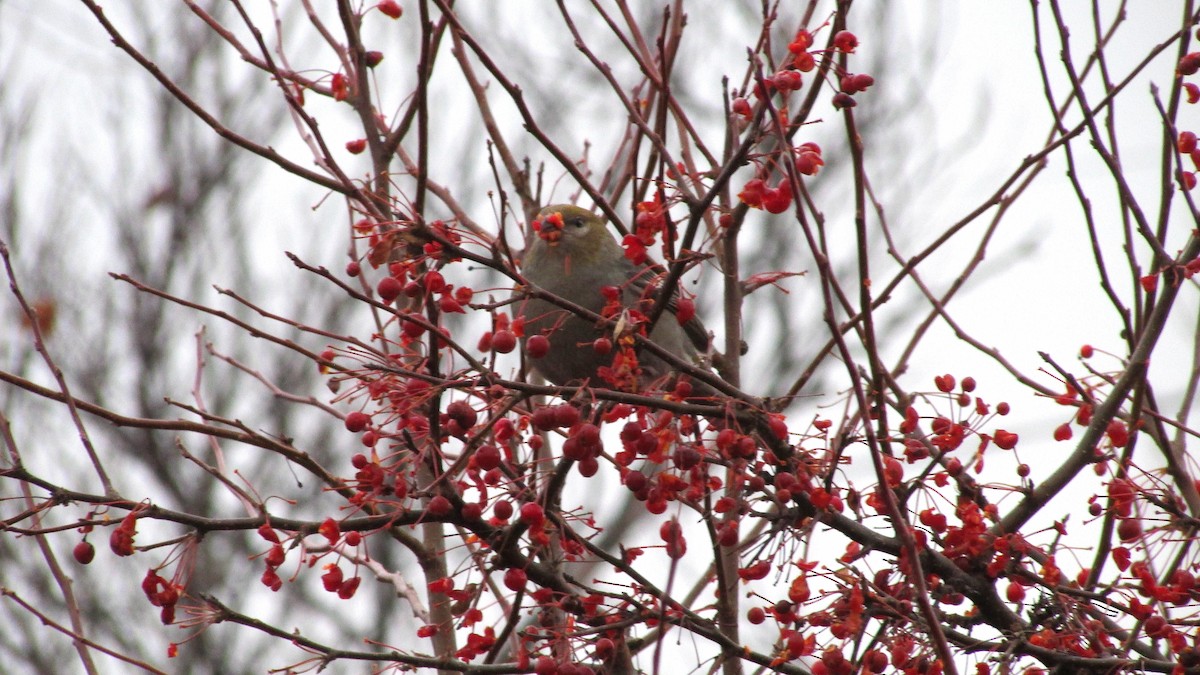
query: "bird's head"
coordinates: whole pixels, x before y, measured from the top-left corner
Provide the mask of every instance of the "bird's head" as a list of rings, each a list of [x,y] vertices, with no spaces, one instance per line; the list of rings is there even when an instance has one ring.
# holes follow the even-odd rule
[[[614,248],[619,252],[620,248],[607,229],[605,221],[594,213],[578,206],[561,204],[544,207],[539,213],[533,224],[536,237],[531,245],[531,250],[541,255],[551,255],[569,258],[577,264],[600,261],[612,256]]]

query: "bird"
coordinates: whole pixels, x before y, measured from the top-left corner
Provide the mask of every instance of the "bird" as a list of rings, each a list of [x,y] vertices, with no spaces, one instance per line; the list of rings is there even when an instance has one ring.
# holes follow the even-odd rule
[[[649,262],[634,264],[608,230],[605,220],[588,210],[575,205],[557,204],[544,207],[535,220],[535,231],[521,261],[521,274],[529,284],[615,321],[611,323],[600,323],[580,316],[545,299],[525,295],[518,303],[517,316],[524,322],[522,342],[533,370],[554,385],[581,384],[626,390],[638,390],[675,381],[676,369],[648,349],[638,349],[630,333],[637,321],[645,319],[659,293],[655,283],[665,271]],[[678,305],[673,297],[648,337],[666,351],[698,366],[710,338],[699,319],[692,315],[681,327],[675,313]],[[543,335],[549,342],[549,348],[535,358],[528,348],[531,336]]]

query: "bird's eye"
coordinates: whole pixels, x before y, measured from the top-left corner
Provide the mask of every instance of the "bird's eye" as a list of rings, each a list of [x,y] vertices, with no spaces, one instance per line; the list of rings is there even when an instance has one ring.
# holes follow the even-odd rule
[[[573,227],[580,229],[584,228],[586,224],[583,218],[577,217],[569,219],[568,223]]]

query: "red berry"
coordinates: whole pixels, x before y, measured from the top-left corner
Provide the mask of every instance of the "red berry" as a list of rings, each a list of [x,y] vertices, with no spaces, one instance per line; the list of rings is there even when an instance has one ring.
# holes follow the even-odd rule
[[[447,407],[447,416],[452,420],[456,422],[462,430],[469,430],[476,424],[477,418],[477,413],[466,401],[458,400],[450,403]]]
[[[935,377],[935,385],[939,391],[946,393],[953,391],[956,381],[953,375],[948,374]]]
[[[951,458],[946,463],[945,467],[948,474],[953,477],[959,476],[962,472],[963,466],[960,460],[956,458]]]
[[[694,302],[691,298],[685,297],[679,297],[676,301],[675,314],[677,322],[681,325],[685,324],[695,316],[696,311]]]
[[[853,53],[859,44],[857,37],[851,32],[847,30],[843,30],[835,34],[833,41],[834,48],[838,51],[845,53]]]
[[[444,313],[465,313],[465,310],[455,297],[448,295],[443,295],[438,301],[439,309]]]
[[[665,543],[665,547],[669,557],[676,560],[682,557],[686,554],[686,540],[683,535],[681,526],[677,520],[673,518],[665,522],[660,527],[660,537]]]
[[[592,344],[593,351],[600,356],[604,356],[610,353],[613,347],[612,342],[608,337],[599,337]]]
[[[767,190],[763,196],[762,201],[762,207],[767,211],[773,214],[780,214],[787,210],[791,204],[792,200],[791,183],[785,179],[776,188]]]
[[[354,577],[344,581],[338,588],[337,593],[340,599],[349,599],[353,597],[361,581],[361,577]]]
[[[856,101],[852,96],[844,92],[839,92],[833,97],[831,102],[835,109],[840,110],[846,108],[852,108],[856,106]]]
[[[599,469],[599,462],[595,457],[591,456],[580,459],[577,465],[580,473],[583,477],[588,478],[595,475]]]
[[[405,336],[412,338],[416,338],[422,335],[425,330],[425,326],[415,319],[422,318],[420,314],[413,312],[405,316],[401,323],[401,330]]]
[[[280,539],[273,529],[268,524],[263,524],[257,529],[257,533],[265,540],[272,543],[280,543]]]
[[[483,445],[475,453],[474,457],[476,466],[484,471],[488,471],[498,467],[501,462],[501,456],[499,448],[493,445]]]
[[[535,502],[527,502],[521,506],[520,515],[522,521],[532,526],[540,525],[545,519],[544,511],[540,505]]]
[[[422,278],[426,290],[432,293],[440,293],[447,289],[447,285],[443,275],[436,270],[430,270]]]
[[[496,518],[502,521],[508,520],[513,515],[513,507],[510,501],[497,501],[493,507],[493,513]]]
[[[576,438],[581,445],[592,448],[598,448],[600,445],[600,433],[599,429],[596,425],[589,423],[585,423],[572,430],[572,437]]]
[[[1071,439],[1073,435],[1073,432],[1069,423],[1063,423],[1054,430],[1053,437],[1056,441],[1065,441]]]
[[[281,544],[277,543],[273,545],[264,559],[264,561],[269,568],[277,568],[285,562],[286,558],[286,552]]]
[[[747,182],[738,196],[740,201],[752,208],[761,208],[767,190],[765,182],[761,179],[755,178]]]
[[[524,570],[517,568],[509,568],[504,575],[503,580],[504,586],[513,591],[520,591],[525,588],[527,581],[527,575]]]
[[[396,19],[400,18],[403,12],[402,7],[394,0],[383,0],[376,5],[380,12],[392,19]]]
[[[787,92],[800,89],[802,85],[802,76],[798,71],[790,70],[781,70],[772,77],[772,81],[778,90],[783,92]]]
[[[1112,420],[1106,429],[1106,433],[1112,443],[1116,447],[1125,447],[1129,440],[1129,433],[1125,424],[1119,420]]]
[[[1117,533],[1122,542],[1130,542],[1136,540],[1141,536],[1143,531],[1140,519],[1134,518],[1127,518],[1120,521],[1117,528]]]
[[[556,675],[560,672],[557,664],[551,656],[541,656],[537,658],[534,667],[534,671],[535,675]]]
[[[557,416],[553,406],[547,406],[534,410],[531,419],[532,425],[537,429],[541,431],[548,431],[556,428],[557,422]]]
[[[1184,131],[1179,133],[1177,140],[1177,147],[1180,153],[1185,154],[1189,154],[1197,148],[1197,137],[1195,133],[1191,131]]]
[[[1186,76],[1195,74],[1198,71],[1200,71],[1200,52],[1194,52],[1186,55],[1181,59],[1178,65],[1178,72],[1182,75]]]
[[[1190,171],[1182,171],[1179,175],[1180,183],[1185,191],[1189,191],[1195,188],[1197,183],[1197,179],[1195,173]]]
[[[343,101],[347,99],[349,95],[349,80],[343,73],[336,73],[332,76],[330,84],[331,92],[335,101]]]
[[[375,67],[383,60],[384,56],[382,52],[378,51],[367,51],[364,55],[364,61],[367,66],[371,68]]]
[[[993,436],[993,439],[998,447],[1005,450],[1011,450],[1017,443],[1019,439],[1018,434],[1013,433],[1003,430],[997,430]]]
[[[824,162],[819,153],[808,151],[800,153],[796,160],[796,171],[804,175],[816,175]]]
[[[359,154],[363,152],[366,146],[366,139],[356,139],[347,142],[345,146],[348,152],[352,154]]]
[[[538,359],[543,357],[548,353],[550,346],[549,339],[540,334],[529,337],[526,343],[526,352],[530,358]]]
[[[321,578],[325,590],[329,592],[337,592],[342,585],[343,577],[343,572],[338,566],[330,566],[326,572]]]
[[[615,652],[615,644],[611,638],[602,638],[597,640],[595,646],[595,654],[598,659],[606,661],[612,657]]]
[[[382,279],[377,286],[377,292],[381,300],[385,303],[389,303],[401,294],[403,288],[402,284],[395,278],[390,276]]]
[[[555,418],[555,426],[559,428],[567,428],[572,427],[581,421],[581,416],[579,410],[573,406],[566,404],[553,407]]]
[[[79,564],[86,565],[90,563],[94,558],[95,552],[94,546],[89,542],[85,540],[77,543],[73,550],[73,555],[75,559]]]
[[[357,433],[365,429],[370,424],[370,417],[364,413],[359,411],[348,413],[344,421],[346,428],[353,433]]]
[[[275,569],[267,568],[260,579],[261,582],[273,591],[278,591],[282,586],[282,581],[274,570]]]
[[[468,520],[477,520],[481,518],[483,508],[481,504],[476,502],[467,502],[462,509],[462,516]],[[346,540],[349,541],[349,535]]]
[[[497,330],[492,337],[492,348],[495,352],[503,354],[511,352],[516,346],[517,342],[516,337],[512,331],[508,330]]]
[[[451,502],[444,495],[436,495],[430,501],[426,509],[430,515],[436,517],[443,517],[449,515],[453,509]]]
[[[627,488],[632,492],[636,493],[641,491],[647,487],[648,481],[647,477],[639,471],[630,471],[624,476],[623,481]]]
[[[788,46],[788,50],[794,54],[799,54],[803,53],[811,46],[813,41],[811,33],[805,29],[800,29],[796,34],[795,38]]]
[[[347,276],[353,277],[358,277],[361,272],[361,265],[356,261],[352,261],[347,264],[346,268],[346,272]]]

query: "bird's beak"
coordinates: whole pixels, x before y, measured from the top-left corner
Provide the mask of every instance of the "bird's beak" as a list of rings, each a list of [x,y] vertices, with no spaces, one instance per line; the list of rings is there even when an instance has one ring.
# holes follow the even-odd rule
[[[541,221],[538,232],[538,236],[546,242],[549,246],[554,247],[558,244],[562,237],[564,224],[560,213],[554,213]]]

